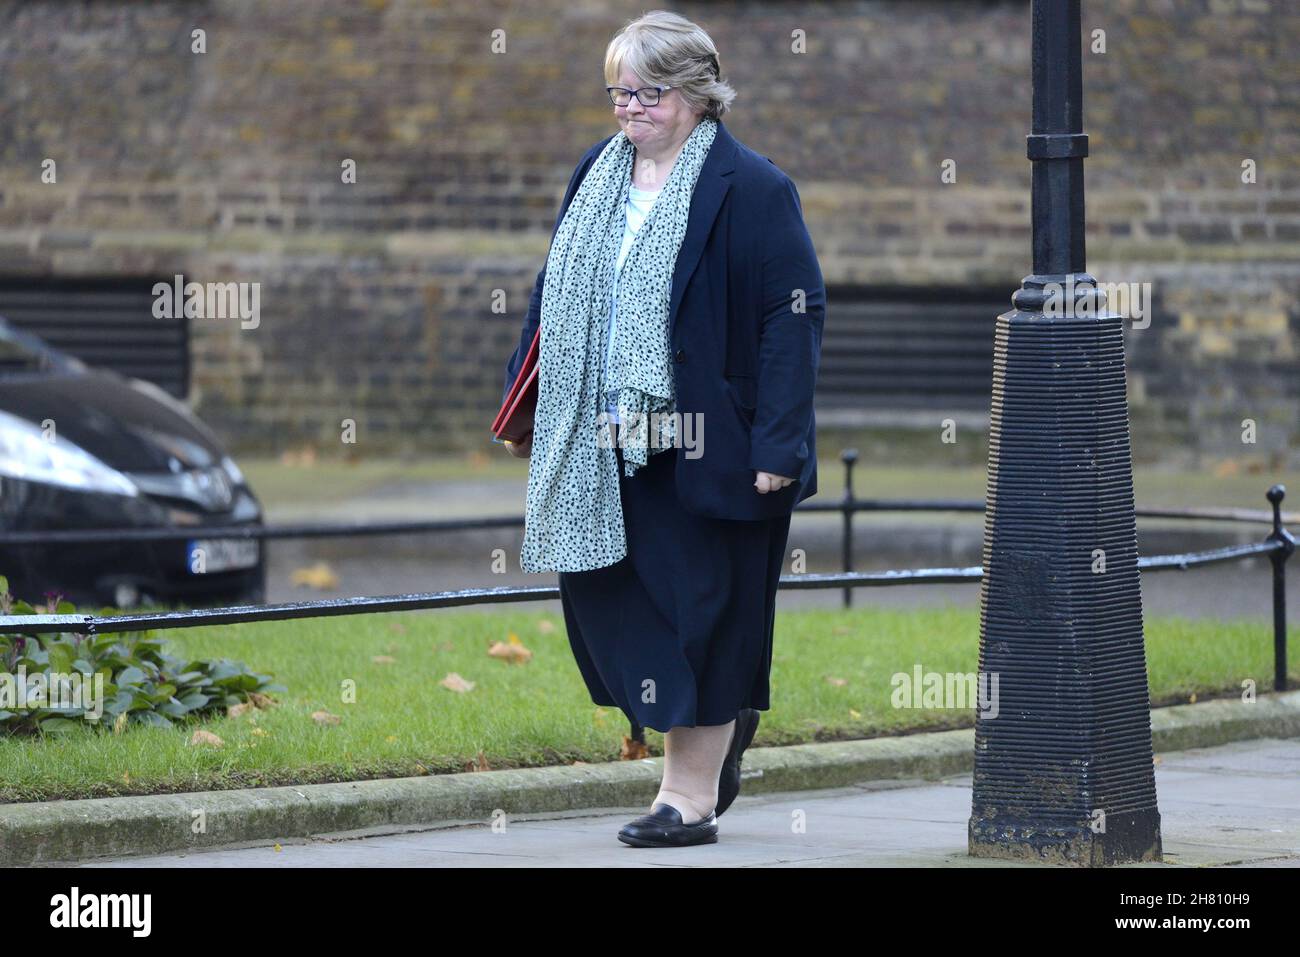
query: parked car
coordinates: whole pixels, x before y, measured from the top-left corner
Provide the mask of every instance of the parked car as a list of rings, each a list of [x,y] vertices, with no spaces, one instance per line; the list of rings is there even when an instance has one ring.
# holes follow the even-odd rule
[[[152,383],[89,366],[0,318],[0,530],[36,531],[262,524],[263,509],[237,466],[208,427],[181,402]],[[81,607],[109,604],[124,607],[153,602],[199,605],[264,601],[265,591],[265,551],[259,539],[220,538],[147,542],[127,540],[95,543],[0,544],[0,569],[16,597],[39,603],[47,592],[58,591]]]

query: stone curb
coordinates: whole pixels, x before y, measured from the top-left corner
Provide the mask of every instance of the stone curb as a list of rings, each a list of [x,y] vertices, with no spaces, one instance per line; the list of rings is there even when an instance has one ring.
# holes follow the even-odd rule
[[[149,855],[360,831],[372,833],[490,823],[495,814],[522,816],[597,808],[641,808],[655,796],[661,777],[662,757],[638,761],[466,773],[313,785],[0,805],[0,866],[14,867],[85,861],[96,858]],[[842,787],[868,781],[899,779],[936,779],[973,770],[974,730],[970,729],[784,747],[752,748],[746,752],[744,794]],[[1208,747],[1243,739],[1300,737],[1300,692],[1261,696],[1252,704],[1233,699],[1156,709],[1152,714],[1153,743],[1157,753]]]

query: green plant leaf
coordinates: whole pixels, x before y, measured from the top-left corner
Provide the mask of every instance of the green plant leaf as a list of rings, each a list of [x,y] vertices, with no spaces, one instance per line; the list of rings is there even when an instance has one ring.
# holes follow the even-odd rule
[[[39,727],[43,732],[56,733],[65,733],[75,730],[81,722],[75,719],[60,717],[51,717],[43,719],[39,723]]]
[[[132,665],[125,668],[115,676],[115,683],[120,686],[125,685],[139,685],[144,683],[147,679],[146,674],[139,668]]]

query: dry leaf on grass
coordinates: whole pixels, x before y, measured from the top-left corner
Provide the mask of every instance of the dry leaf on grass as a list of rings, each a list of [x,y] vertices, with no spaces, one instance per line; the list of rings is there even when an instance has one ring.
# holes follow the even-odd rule
[[[649,756],[648,750],[646,746],[643,742],[637,741],[629,735],[623,735],[620,753],[620,760],[639,760]]]
[[[248,696],[251,703],[255,705],[258,709],[267,710],[275,704],[274,700],[269,696],[263,693],[257,692],[250,692]]]
[[[468,681],[458,674],[459,673],[451,672],[439,683],[444,687],[452,691],[464,693],[470,691],[474,688],[475,683]]]
[[[321,590],[325,590],[337,588],[339,584],[338,577],[325,562],[318,562],[312,566],[296,569],[292,574],[292,584],[297,585],[304,585]]]
[[[480,750],[474,760],[464,765],[464,770],[468,772],[477,771],[484,771],[491,770],[486,758],[485,752]]]
[[[539,619],[537,623],[538,631],[542,633],[551,633],[555,631],[555,623],[548,619]]]
[[[286,450],[281,456],[281,464],[289,466],[304,466],[309,467],[315,465],[317,458],[316,449],[312,446],[306,446],[296,450]]]
[[[523,645],[516,634],[512,632],[509,634],[507,642],[496,641],[487,649],[490,656],[513,662],[521,663],[529,661],[533,653]]]
[[[372,657],[372,663],[379,664],[393,664],[397,661],[394,657],[387,655],[377,655]]]
[[[211,746],[219,748],[224,746],[224,741],[217,735],[201,729],[195,731],[188,743],[192,746],[205,745]]]
[[[252,701],[238,703],[227,708],[227,717],[234,718],[238,718],[256,707]]]
[[[333,714],[325,710],[319,710],[312,713],[311,717],[313,721],[320,725],[339,725],[341,722],[341,717]]]
[[[830,676],[826,676],[825,680],[830,684],[837,687],[845,686],[847,683],[846,679],[839,678]]]

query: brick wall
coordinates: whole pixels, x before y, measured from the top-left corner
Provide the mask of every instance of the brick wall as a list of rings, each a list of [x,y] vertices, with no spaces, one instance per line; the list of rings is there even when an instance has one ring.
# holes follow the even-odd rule
[[[261,283],[262,324],[251,330],[231,320],[193,320],[193,403],[238,450],[338,441],[340,419],[355,418],[362,441],[406,452],[481,447],[566,181],[584,148],[616,129],[600,76],[606,42],[638,8],[607,2],[425,3],[370,0],[132,3],[0,3],[0,275],[167,276]],[[1089,270],[1102,281],[1152,282],[1159,306],[1149,328],[1129,332],[1135,448],[1156,440],[1210,454],[1241,453],[1240,420],[1260,422],[1258,453],[1294,448],[1300,429],[1300,78],[1292,52],[1300,38],[1300,11],[1275,0],[1094,0],[1085,5],[1084,31],[1105,30],[1106,53],[1085,52]],[[726,121],[735,135],[795,177],[828,283],[1015,284],[1028,270],[1029,2],[674,4],[712,33],[738,97]],[[358,162],[357,184],[339,181],[344,158]],[[190,52],[192,29],[206,30],[207,53]],[[1242,160],[1255,160],[1257,183],[1240,183]],[[41,183],[41,162],[57,162],[57,184]],[[940,183],[943,160],[956,161],[957,183]],[[794,30],[806,31],[807,53],[790,52]],[[490,51],[496,29],[505,30],[506,52]]]

